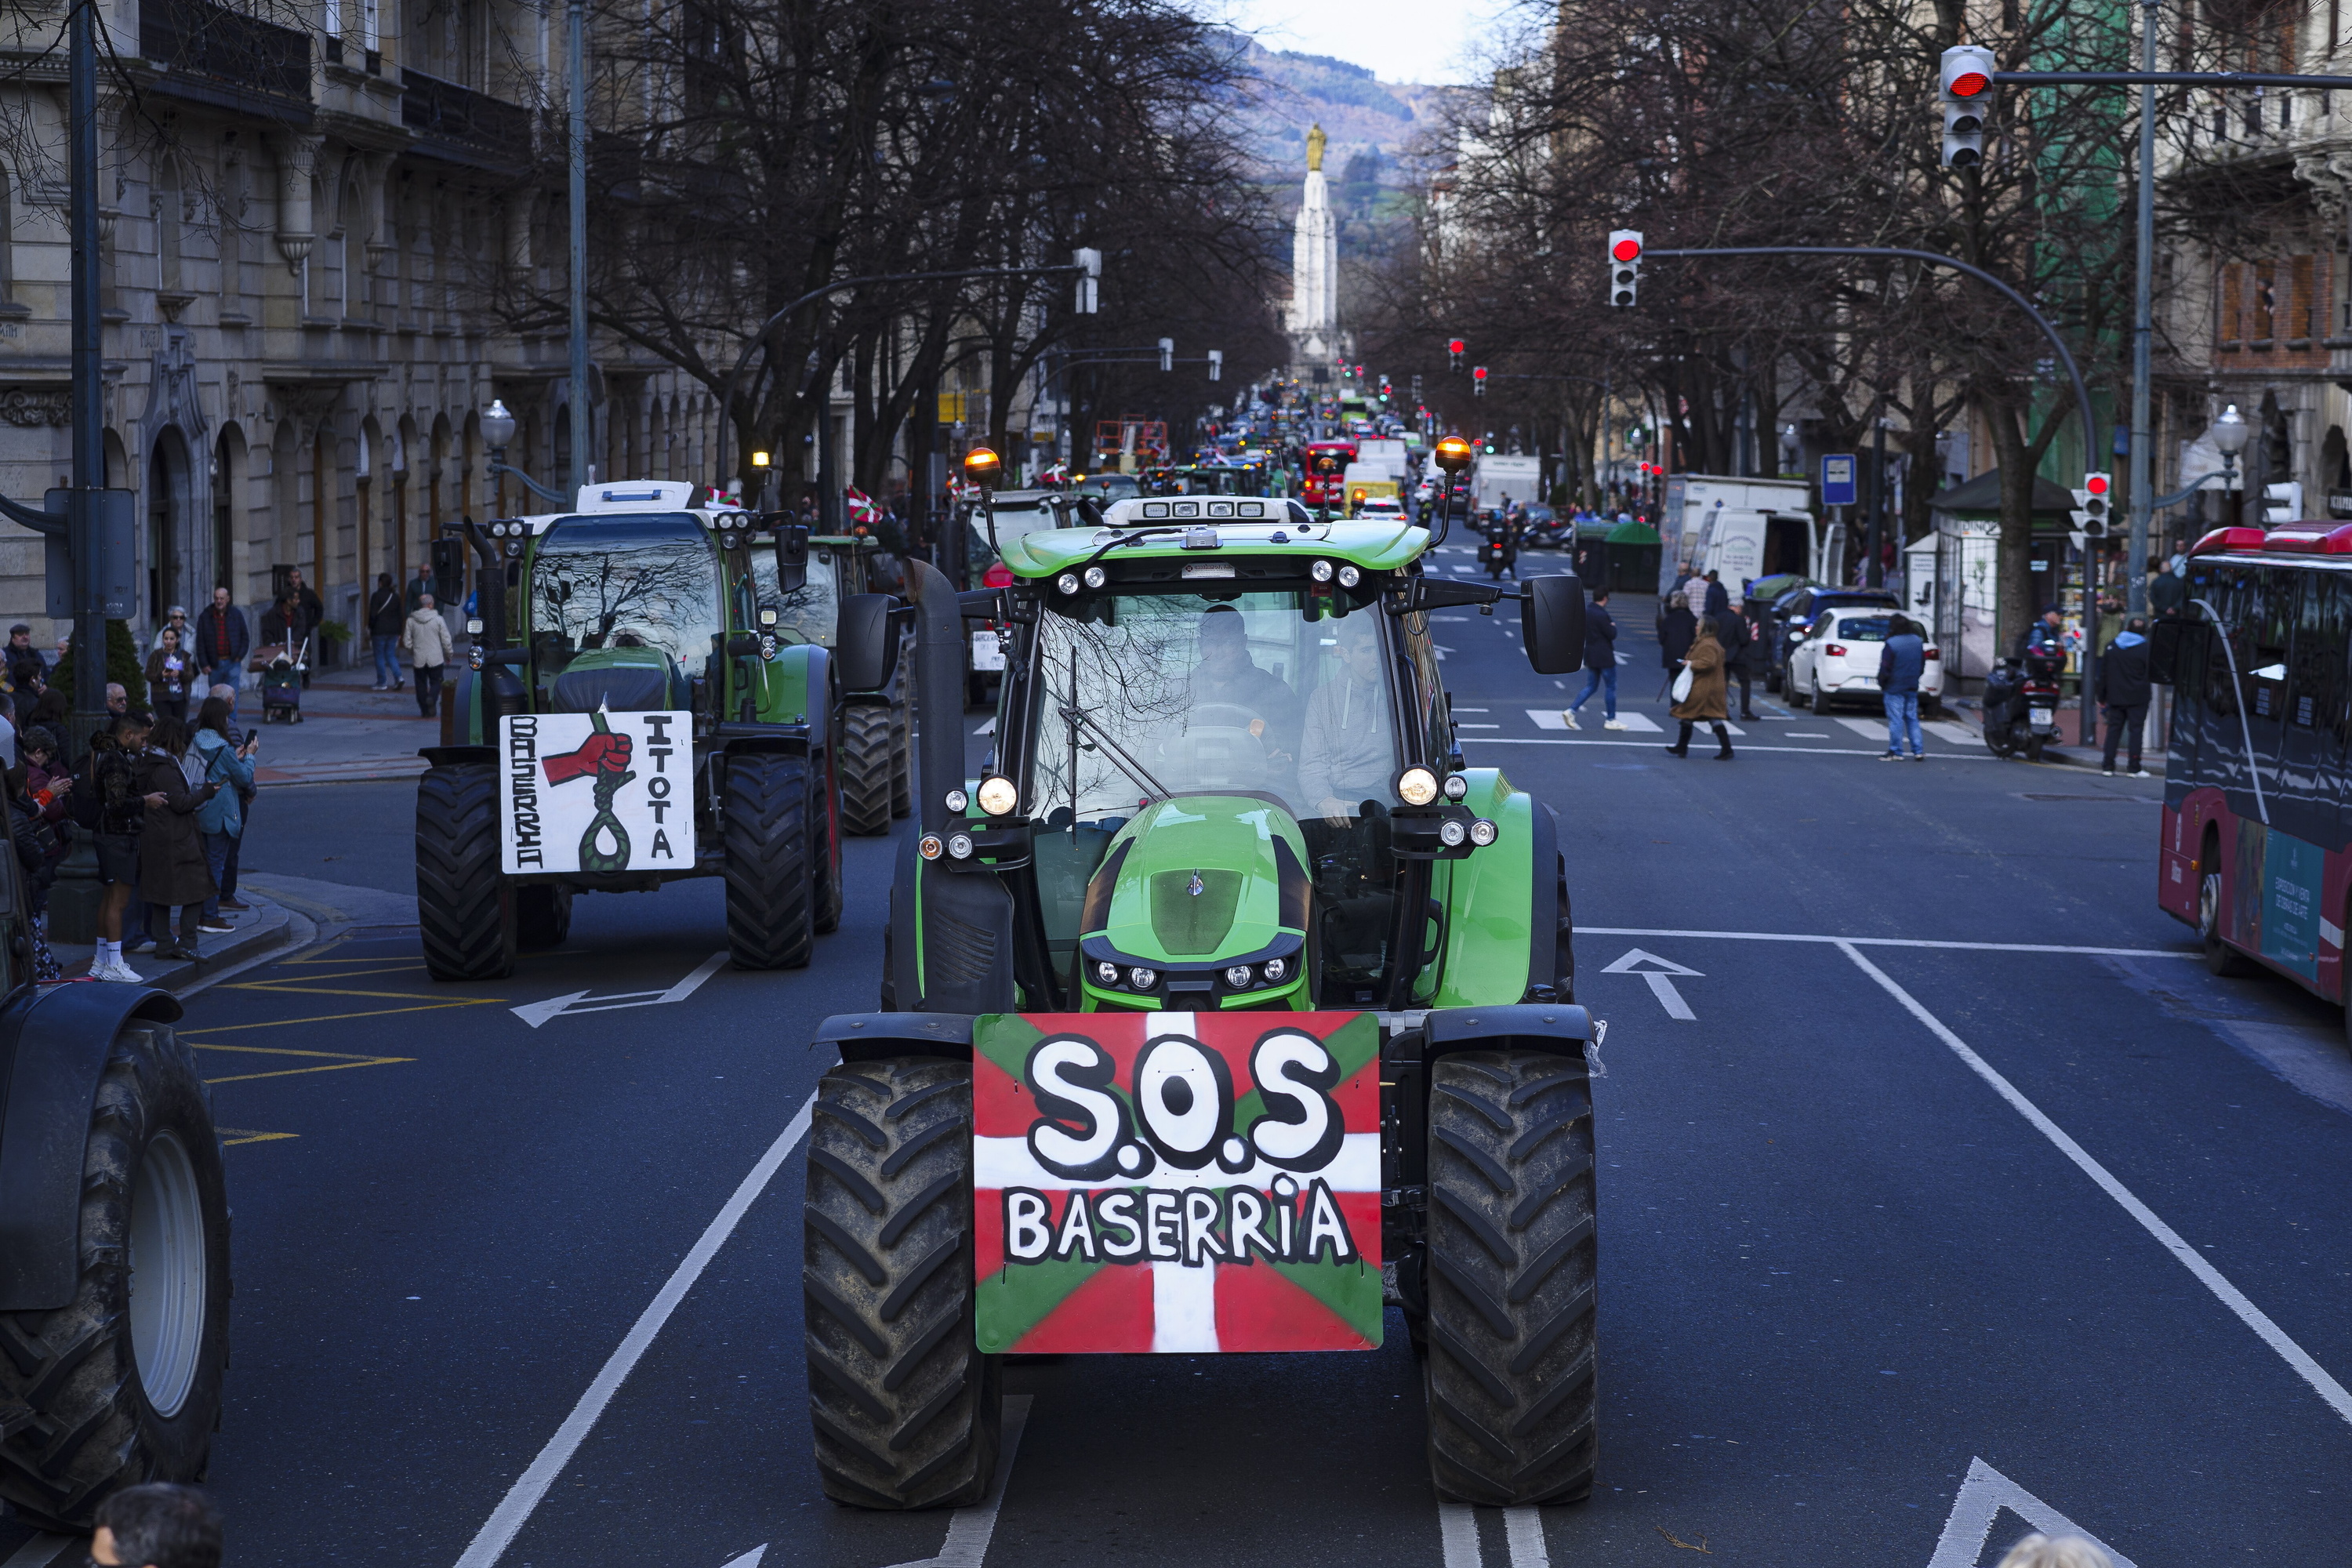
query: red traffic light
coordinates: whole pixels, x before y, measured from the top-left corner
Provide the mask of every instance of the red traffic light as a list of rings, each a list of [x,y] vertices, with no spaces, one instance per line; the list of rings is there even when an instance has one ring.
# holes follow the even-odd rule
[[[1956,75],[1949,83],[1948,90],[1953,97],[1972,98],[1985,91],[1990,85],[1990,78],[1982,72],[1970,70]]]
[[[1488,372],[1487,367],[1481,365],[1473,367],[1472,374],[1475,380],[1482,381],[1487,378]]]
[[[2111,481],[2108,475],[2102,473],[2086,474],[2084,488],[2094,497],[2106,494],[2110,489]]]
[[[1638,259],[1642,253],[1642,242],[1637,238],[1629,237],[1617,238],[1610,249],[1613,259],[1620,262],[1627,262]]]
[[[1459,339],[1449,340],[1448,348],[1448,353],[1458,355],[1465,352],[1465,345],[1464,341]]]

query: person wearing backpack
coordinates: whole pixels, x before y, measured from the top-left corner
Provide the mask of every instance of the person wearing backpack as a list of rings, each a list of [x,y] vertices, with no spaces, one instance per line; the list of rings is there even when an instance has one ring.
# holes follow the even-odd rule
[[[140,883],[140,840],[146,807],[137,783],[153,719],[145,710],[131,710],[92,738],[90,749],[67,798],[75,824],[91,835],[102,886],[96,953],[88,973],[94,979],[143,984],[143,980],[123,960],[124,915]]]

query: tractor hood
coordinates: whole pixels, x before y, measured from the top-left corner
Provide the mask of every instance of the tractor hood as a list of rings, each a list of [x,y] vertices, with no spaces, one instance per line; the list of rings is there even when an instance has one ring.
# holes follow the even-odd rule
[[[1211,970],[1232,963],[1294,953],[1304,942],[1309,893],[1303,839],[1290,812],[1270,795],[1181,795],[1153,804],[1119,829],[1087,889],[1080,928],[1083,951],[1089,959],[1147,963],[1168,971]]]

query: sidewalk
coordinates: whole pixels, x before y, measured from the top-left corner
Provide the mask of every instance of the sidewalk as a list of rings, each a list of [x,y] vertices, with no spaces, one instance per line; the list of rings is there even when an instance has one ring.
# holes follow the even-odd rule
[[[2044,746],[2044,762],[2098,770],[2103,763],[2100,746],[2077,744],[2081,712],[2078,700],[2061,707],[2057,716],[2062,739],[2059,744]],[[1983,722],[1979,699],[1975,697],[1948,698],[1944,701],[1945,714],[1981,738]],[[2148,742],[2143,748],[2143,766],[2152,777],[2160,778],[2167,776],[2163,747]],[[2127,760],[2119,748],[2117,763],[2118,776],[2122,776]]]
[[[306,944],[314,935],[314,927],[288,908],[241,885],[238,892],[253,907],[243,913],[223,910],[223,917],[237,928],[233,935],[204,934],[199,940],[197,963],[157,960],[152,948],[125,955],[125,962],[148,984],[177,994],[252,961]],[[51,948],[68,979],[86,974],[96,950],[93,944],[52,942]]]
[[[238,722],[263,737],[256,773],[258,784],[276,785],[400,780],[415,777],[425,769],[418,750],[440,740],[439,720],[420,717],[412,689],[379,693],[371,689],[372,667],[315,672],[311,685],[303,694],[299,724],[262,723],[258,687],[249,685],[239,693]]]

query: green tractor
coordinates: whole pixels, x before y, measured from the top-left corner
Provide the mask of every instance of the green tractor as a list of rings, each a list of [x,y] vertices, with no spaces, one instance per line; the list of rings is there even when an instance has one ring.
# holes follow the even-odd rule
[[[559,945],[568,934],[572,897],[583,891],[646,891],[684,877],[724,877],[728,948],[739,968],[804,966],[817,934],[836,929],[842,907],[840,777],[844,716],[860,713],[862,780],[889,776],[890,712],[903,607],[890,595],[842,591],[858,585],[858,554],[839,542],[813,554],[805,528],[792,519],[749,513],[694,485],[638,481],[583,488],[574,511],[465,524],[484,583],[470,664],[444,701],[442,744],[425,749],[416,814],[416,876],[423,955],[436,980],[484,980],[509,974],[520,952]],[[868,658],[840,658],[825,645],[845,633]]]
[[[1004,1354],[1370,1350],[1396,1305],[1425,1366],[1429,1464],[1441,1496],[1495,1506],[1570,1501],[1590,1493],[1596,1451],[1594,1168],[1590,1073],[1601,1029],[1574,1000],[1570,915],[1554,812],[1458,751],[1428,620],[1437,608],[1494,605],[1504,590],[1423,573],[1431,531],[1395,521],[1319,521],[1281,499],[1138,497],[1108,506],[1100,525],[1035,531],[1003,543],[1009,584],[961,594],[938,572],[911,564],[920,711],[960,681],[964,623],[1006,627],[1006,668],[989,756],[972,779],[956,727],[925,723],[919,738],[919,834],[908,838],[891,890],[879,1012],[829,1018],[817,1037],[842,1056],[819,1087],[804,1192],[806,1352],[816,1457],[827,1495],[872,1509],[964,1505],[984,1493],[993,1465]],[[1580,660],[1584,599],[1574,576],[1549,576],[1517,589],[1526,651],[1538,671],[1564,673]]]
[[[911,729],[902,659],[895,648],[874,689],[848,689],[838,693],[840,815],[843,831],[855,837],[887,834],[892,821],[911,815]],[[754,591],[760,610],[777,609],[776,637],[783,645],[804,644],[830,649],[835,646],[842,606],[877,594],[876,563],[881,549],[877,541],[861,531],[851,535],[813,535],[809,539],[803,584],[797,590],[784,591],[772,571],[759,570]],[[902,630],[908,616],[901,613],[896,617]],[[772,557],[755,559],[756,567]]]

